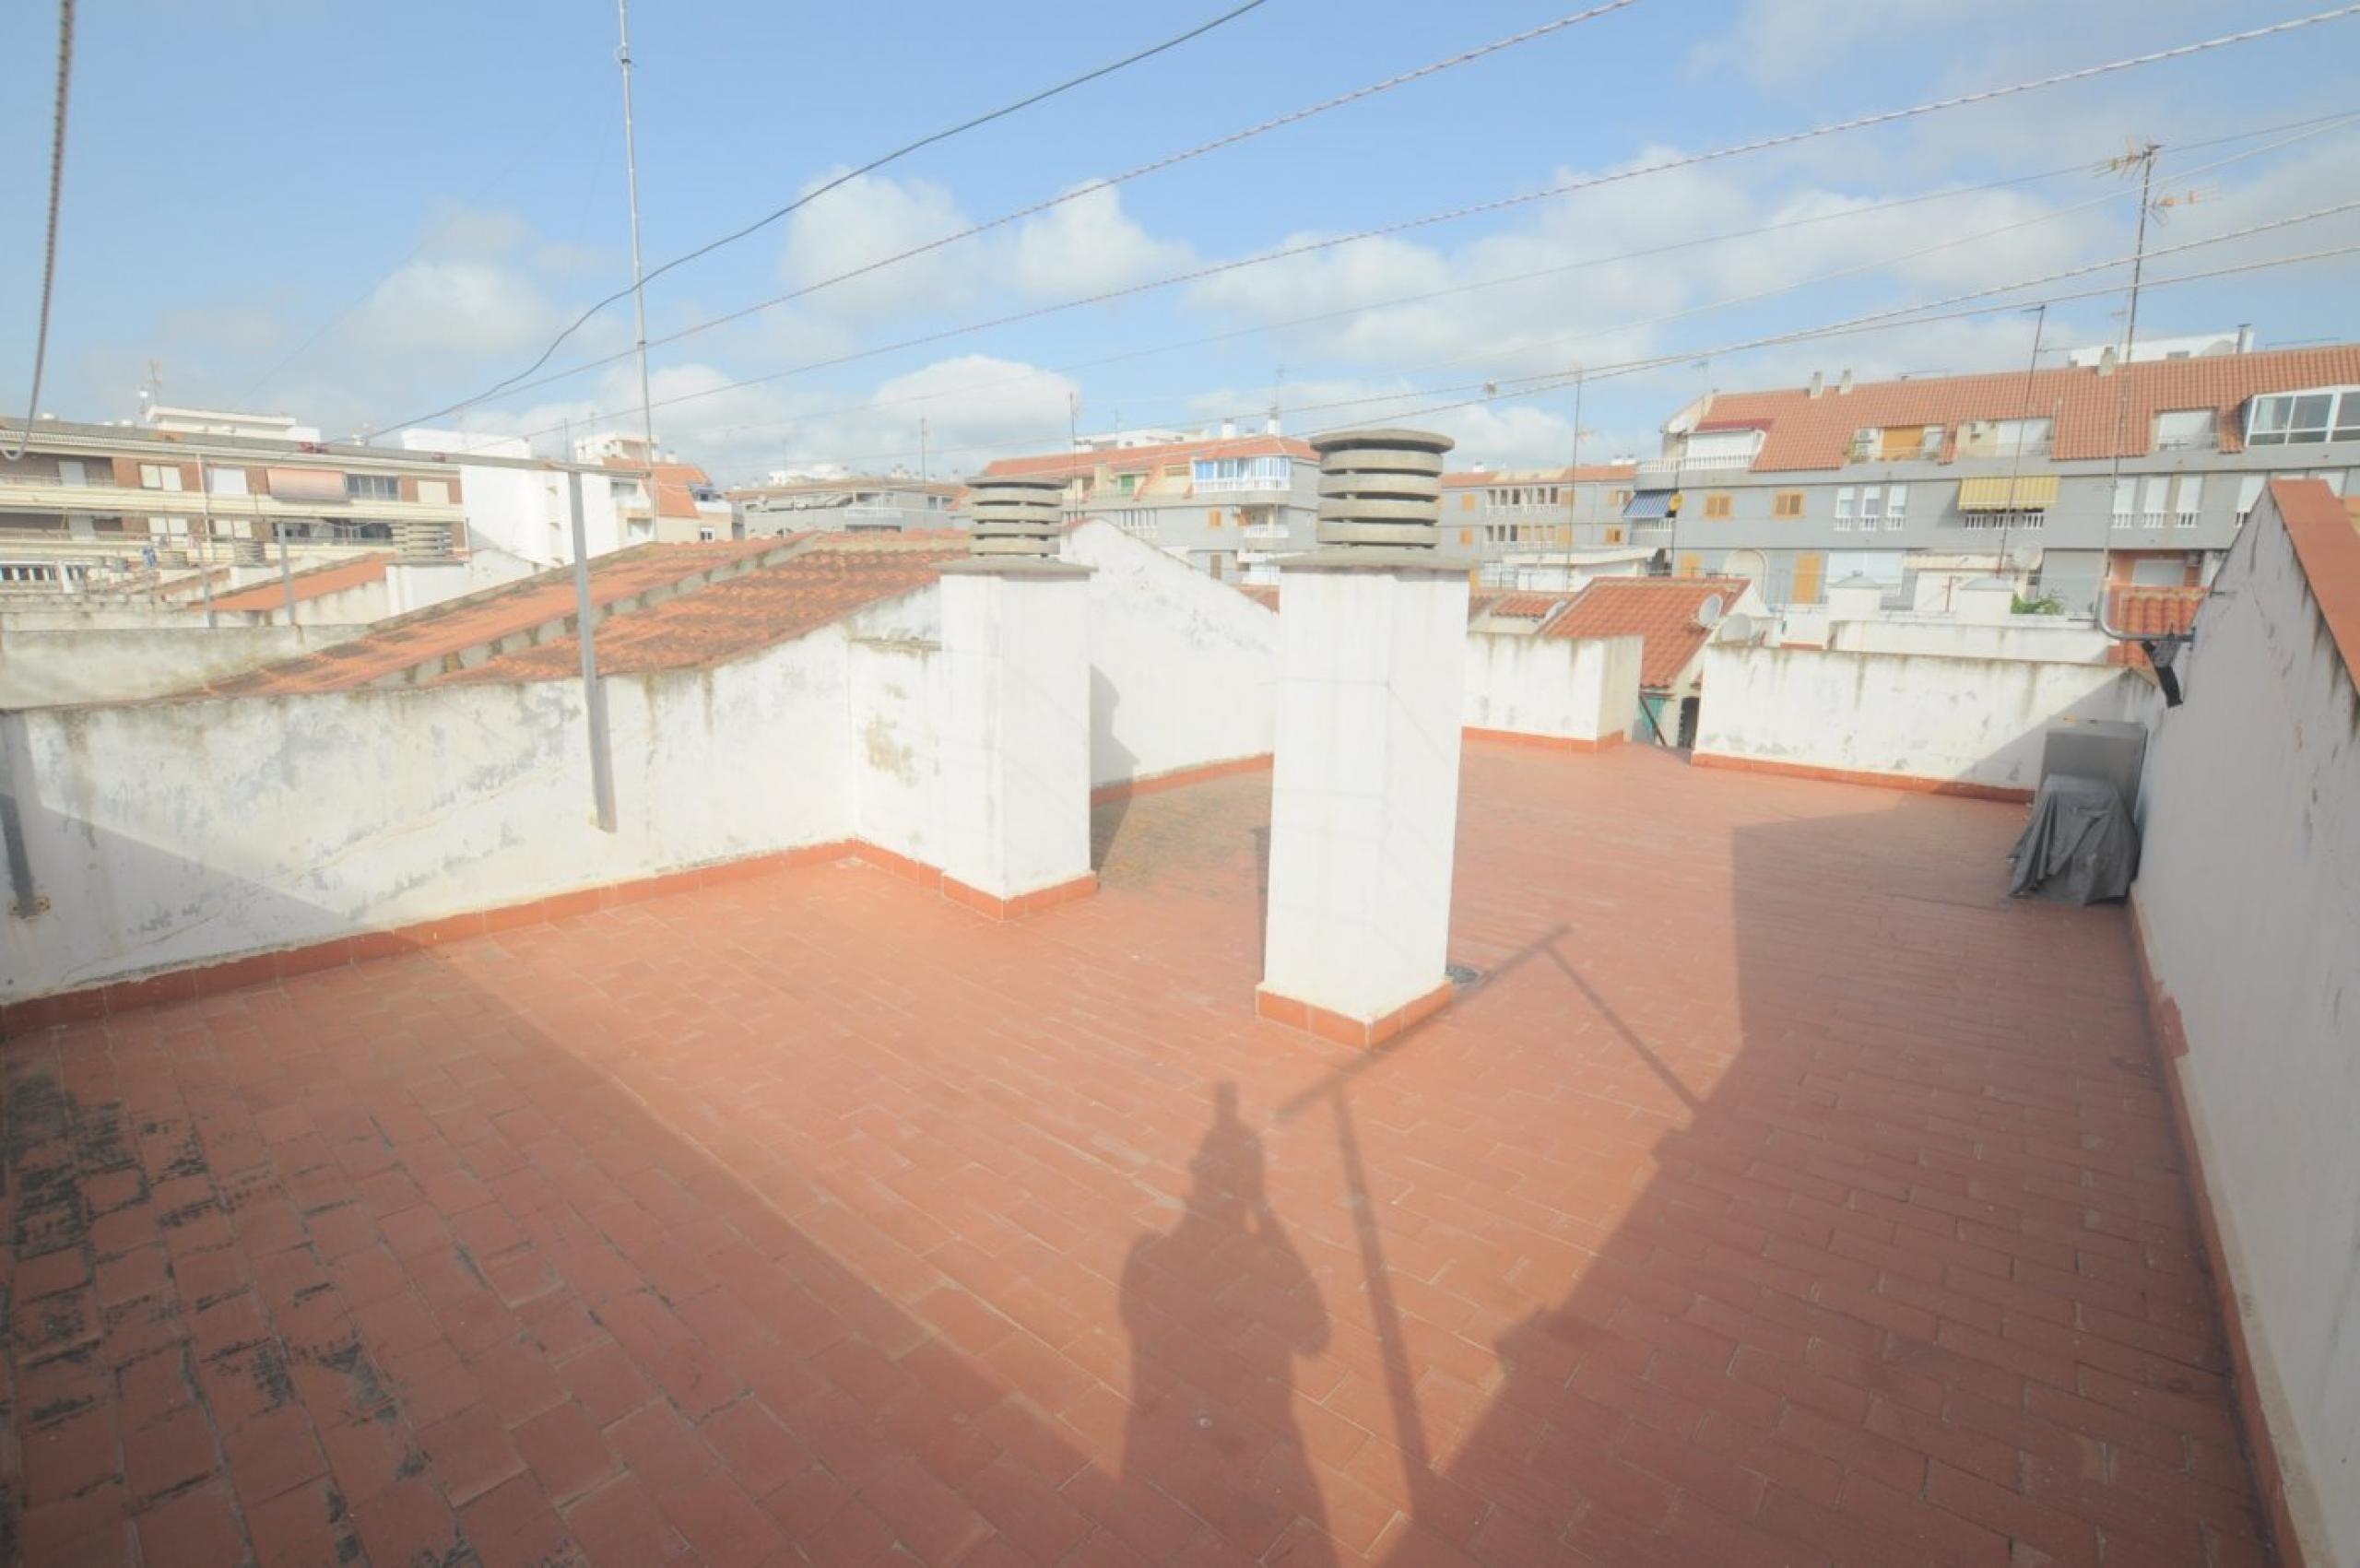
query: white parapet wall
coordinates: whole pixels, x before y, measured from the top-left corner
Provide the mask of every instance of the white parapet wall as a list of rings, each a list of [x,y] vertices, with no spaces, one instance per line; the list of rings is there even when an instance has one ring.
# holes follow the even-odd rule
[[[2146,722],[2157,702],[2147,678],[2121,666],[1716,644],[1705,653],[1696,758],[1816,773],[1869,775],[2000,792],[2029,792],[2037,784],[2046,726],[2064,719]]]
[[[517,903],[732,859],[853,840],[937,867],[946,860],[941,589],[933,584],[800,638],[707,669],[608,678],[620,831],[595,831],[580,681],[563,680],[53,707],[0,716],[37,892],[50,906],[32,920],[0,920],[0,1003]],[[1088,596],[1088,712],[1072,714],[1092,784],[1177,772],[1269,752],[1277,616],[1114,530],[1092,525],[1068,536],[1082,554],[1115,563],[1070,586]],[[240,628],[214,637],[291,639],[303,653],[322,635],[311,628]],[[181,631],[65,635],[206,638]]]
[[[1089,592],[1092,680],[1092,783],[1098,786],[1148,778],[1220,761],[1268,755],[1273,748],[1280,619],[1246,595],[1104,522],[1092,521],[1066,535],[1063,558],[1092,568]]]
[[[77,988],[104,980],[390,928],[706,864],[850,837],[844,766],[845,638],[817,634],[714,669],[608,680],[620,831],[609,836],[592,826],[581,683],[570,680],[38,710],[8,718],[8,766],[37,888],[50,903],[36,918],[0,921],[0,1002]]]
[[[186,690],[269,663],[294,658],[360,634],[365,628],[339,626],[227,626],[208,629],[198,623],[167,627],[156,625],[119,629],[34,631],[0,630],[0,710],[131,700]]]
[[[2092,622],[2063,618],[2024,615],[2003,623],[1965,621],[1953,617],[1888,617],[1836,621],[1826,630],[1826,646],[1837,651],[2096,665],[2106,663],[2115,643]]]
[[[2266,501],[2231,551],[2180,667],[2187,701],[2161,715],[2146,761],[2143,860],[2132,898],[2152,980],[2165,1069],[2176,1075],[2249,1367],[2306,1562],[2360,1563],[2360,696],[2351,672],[2360,638],[2331,632],[2288,535]],[[2360,573],[2360,546],[2345,536],[2345,601]]]
[[[1636,636],[1592,639],[1552,638],[1471,631],[1468,637],[1463,717],[1466,727],[1588,745],[1612,744],[1626,737],[1636,717],[1643,639]]]

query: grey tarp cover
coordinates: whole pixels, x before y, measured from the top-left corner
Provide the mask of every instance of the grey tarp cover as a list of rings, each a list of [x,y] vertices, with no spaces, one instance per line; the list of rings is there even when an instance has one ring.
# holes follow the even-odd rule
[[[2036,895],[2057,902],[2082,904],[2125,896],[2137,869],[2138,834],[2118,789],[2106,780],[2054,773],[2042,781],[2034,802],[2030,823],[2010,855],[2015,868],[2010,890],[2012,897]]]

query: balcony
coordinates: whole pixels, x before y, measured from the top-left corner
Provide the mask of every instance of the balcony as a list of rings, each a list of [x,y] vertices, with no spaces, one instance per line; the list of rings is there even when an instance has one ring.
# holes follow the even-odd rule
[[[1247,525],[1241,529],[1241,536],[1247,541],[1283,543],[1293,537],[1293,531],[1290,525],[1282,523],[1257,523]]]
[[[1284,492],[1292,489],[1292,477],[1241,476],[1196,479],[1194,489],[1197,494],[1234,493],[1254,491]]]
[[[1683,476],[1715,472],[1744,471],[1752,467],[1752,454],[1729,454],[1680,458],[1661,458],[1643,460],[1636,465],[1636,483],[1640,489],[1656,489],[1667,483],[1677,483]]]

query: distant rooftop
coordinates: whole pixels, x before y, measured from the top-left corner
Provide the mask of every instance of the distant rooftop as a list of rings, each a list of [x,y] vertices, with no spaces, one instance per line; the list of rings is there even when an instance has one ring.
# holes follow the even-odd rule
[[[1761,473],[1839,467],[1859,430],[1927,425],[1953,426],[1972,420],[2056,419],[2050,455],[2060,462],[2144,455],[2152,450],[2157,413],[2204,410],[2216,415],[2221,451],[2243,451],[2242,407],[2255,395],[2360,383],[2360,343],[2327,347],[2140,362],[2106,372],[2094,368],[2044,370],[2028,378],[2023,370],[1856,383],[1847,392],[1835,385],[1714,394],[1697,424],[1698,430],[1762,429],[1766,434],[1751,467]]]
[[[1591,582],[1564,612],[1548,624],[1543,635],[1560,638],[1603,638],[1634,635],[1644,638],[1640,681],[1642,689],[1664,689],[1676,681],[1714,632],[1696,622],[1706,600],[1717,595],[1729,606],[1751,585],[1745,577],[1603,577]]]
[[[1282,455],[1315,464],[1318,457],[1308,442],[1295,437],[1245,434],[1223,437],[1209,437],[1162,444],[1002,458],[988,464],[983,473],[995,476],[1084,476],[1103,468],[1115,472],[1140,470],[1161,464],[1186,462],[1199,458]]]

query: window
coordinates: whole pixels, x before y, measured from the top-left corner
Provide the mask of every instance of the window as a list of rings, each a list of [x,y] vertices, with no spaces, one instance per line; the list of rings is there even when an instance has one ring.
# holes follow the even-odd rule
[[[79,488],[88,486],[87,469],[84,461],[77,459],[60,459],[57,465],[59,484],[63,486]]]
[[[1610,505],[1616,510],[1624,507],[1630,502],[1634,492],[1626,489],[1619,489],[1611,493]]]
[[[1778,518],[1800,518],[1804,512],[1804,491],[1780,491],[1774,498],[1773,516]]]
[[[1703,515],[1708,519],[1728,519],[1732,515],[1733,496],[1730,491],[1709,492],[1705,499]]]
[[[699,542],[715,542],[716,536],[715,529],[712,527],[701,527],[698,532]]]
[[[1473,544],[1473,529],[1469,527],[1461,527],[1458,532],[1458,543],[1464,546]]]
[[[2347,387],[2257,397],[2249,403],[2246,440],[2248,445],[2309,444],[2335,441],[2360,440],[2360,388]]]
[[[2176,527],[2192,528],[2198,525],[2201,519],[2205,477],[2200,474],[2183,474],[2177,480],[2177,494],[2173,509]]]
[[[210,468],[207,477],[211,493],[219,496],[241,497],[249,495],[249,480],[247,472],[242,468]]]
[[[1897,531],[1905,526],[1907,498],[1907,487],[1896,484],[1889,487],[1887,491],[1886,531]]]
[[[619,504],[632,504],[638,500],[639,490],[636,481],[624,479],[609,479],[610,498]]]
[[[180,491],[183,488],[183,477],[177,465],[140,464],[139,468],[141,488],[169,491]]]
[[[435,505],[448,505],[451,501],[451,489],[449,480],[423,480],[418,482],[418,499],[420,503]]]
[[[2141,525],[2145,528],[2158,528],[2163,525],[2168,477],[2157,475],[2145,477],[2141,483],[2140,512]]]
[[[1290,459],[1283,456],[1264,457],[1200,459],[1193,464],[1194,481],[1202,489],[1282,488],[1290,478]]]
[[[1222,525],[1222,513],[1220,507],[1208,508],[1207,514],[1207,525],[1208,528],[1217,529]]]
[[[1847,486],[1837,489],[1834,513],[1836,527],[1840,530],[1848,530],[1855,513],[1857,491],[1855,487]]]
[[[1477,503],[1477,498],[1475,492],[1469,490],[1461,493],[1461,511],[1467,511],[1475,510]]]
[[[1164,466],[1162,470],[1163,477],[1170,478],[1187,478],[1191,471],[1187,464],[1176,464]]]
[[[1929,430],[1922,426],[1884,427],[1880,433],[1879,456],[1885,461],[1904,461],[1917,458],[1923,452],[1929,433],[1938,447],[1940,439],[1940,427]]]
[[[399,478],[394,476],[383,475],[349,474],[345,477],[345,489],[348,497],[355,500],[399,501]]]
[[[2135,502],[2138,481],[2134,478],[2118,478],[2113,487],[2112,508],[2112,526],[2118,528],[2129,528],[2135,525]]]
[[[2266,483],[2267,475],[2247,475],[2240,478],[2236,507],[2236,521],[2241,525],[2246,522],[2258,501]]]
[[[2134,586],[2152,587],[2177,587],[2188,585],[2185,560],[2177,554],[2167,559],[2135,559],[2131,563],[2130,584]]]
[[[1860,498],[1859,518],[1863,530],[1871,529],[1883,514],[1884,491],[1881,487],[1870,486],[1863,489]]]
[[[2155,418],[2154,447],[2158,450],[2210,449],[2217,445],[2215,411],[2210,408],[2158,412]]]
[[[2047,452],[2053,430],[2053,419],[2043,418],[2028,419],[2011,419],[1996,421],[1993,426],[1994,440],[1999,453],[2008,455],[2035,454]]]

